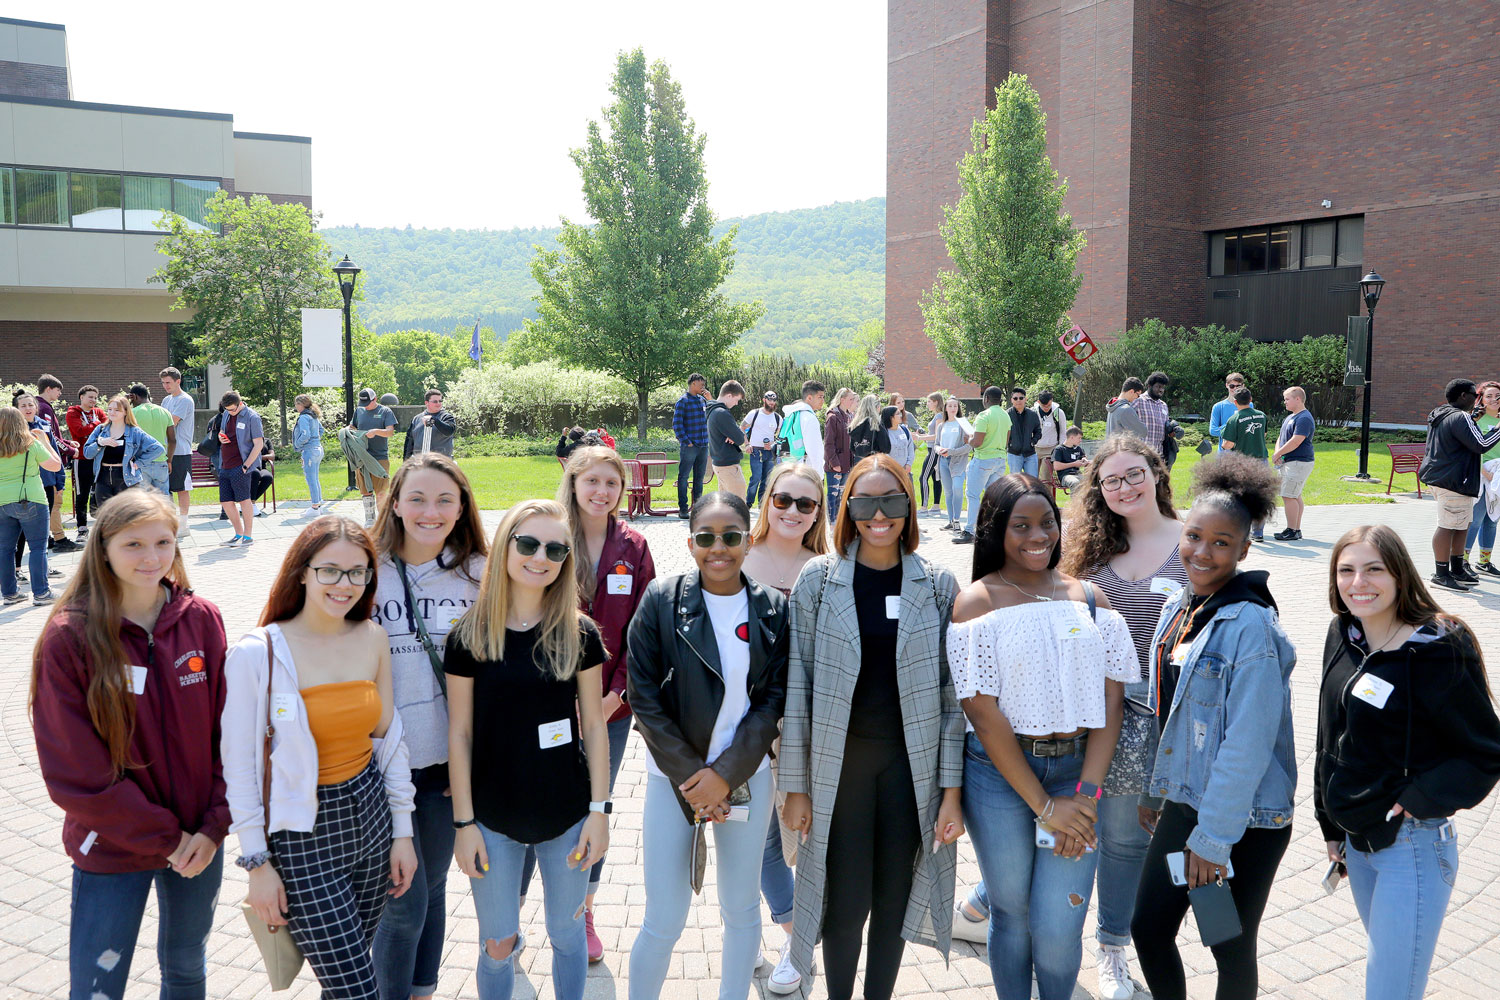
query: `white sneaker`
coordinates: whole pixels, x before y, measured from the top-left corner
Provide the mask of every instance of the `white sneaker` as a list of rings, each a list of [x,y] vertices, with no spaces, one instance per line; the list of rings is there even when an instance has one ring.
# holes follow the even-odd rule
[[[981,945],[987,944],[989,921],[987,917],[978,919],[969,916],[965,908],[964,902],[960,901],[955,907],[952,930],[953,939]]]
[[[783,996],[797,992],[801,986],[802,978],[799,972],[795,969],[790,960],[791,940],[789,936],[781,948],[778,962],[767,980],[767,989],[772,993]]]
[[[1098,951],[1098,989],[1101,1000],[1131,1000],[1136,994],[1135,986],[1130,976],[1124,946],[1100,945]]]

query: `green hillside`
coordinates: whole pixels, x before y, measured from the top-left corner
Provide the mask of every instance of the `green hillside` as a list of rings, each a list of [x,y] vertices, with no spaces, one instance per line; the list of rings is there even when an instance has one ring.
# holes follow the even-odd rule
[[[739,224],[736,264],[726,289],[733,299],[759,299],[767,306],[765,316],[740,342],[745,350],[786,352],[803,361],[829,360],[862,322],[884,317],[884,250],[885,200],[881,198],[725,220],[720,229]],[[366,297],[359,310],[366,325],[379,332],[415,328],[446,332],[477,319],[501,332],[516,329],[532,311],[535,286],[528,271],[534,245],[554,246],[555,229],[481,230],[366,228],[355,226],[321,230],[335,254],[347,254],[364,269],[360,281]]]

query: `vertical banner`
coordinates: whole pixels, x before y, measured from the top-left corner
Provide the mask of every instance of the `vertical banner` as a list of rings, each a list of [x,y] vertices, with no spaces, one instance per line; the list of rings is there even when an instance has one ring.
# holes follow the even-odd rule
[[[1347,323],[1346,344],[1347,342],[1346,370],[1342,385],[1352,387],[1365,387],[1369,375],[1365,370],[1369,333],[1369,316],[1349,316]]]
[[[302,386],[307,387],[335,387],[343,384],[342,313],[340,309],[302,309]]]

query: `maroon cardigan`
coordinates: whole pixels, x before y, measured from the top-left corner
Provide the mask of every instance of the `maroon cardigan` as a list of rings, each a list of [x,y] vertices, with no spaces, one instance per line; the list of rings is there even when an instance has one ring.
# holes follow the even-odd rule
[[[626,641],[629,625],[647,587],[655,577],[655,568],[646,540],[641,534],[612,515],[599,564],[595,593],[581,600],[581,609],[598,624],[607,655],[602,673],[604,695],[613,692],[624,698],[627,678],[626,657]],[[629,717],[629,705],[623,705],[609,721]]]

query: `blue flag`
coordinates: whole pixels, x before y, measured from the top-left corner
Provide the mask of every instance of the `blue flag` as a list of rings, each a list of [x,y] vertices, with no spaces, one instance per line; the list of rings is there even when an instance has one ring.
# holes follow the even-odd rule
[[[469,355],[471,359],[477,362],[481,362],[482,354],[480,336],[480,325],[477,320],[473,330]]]

